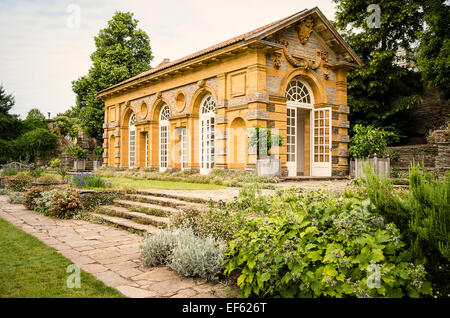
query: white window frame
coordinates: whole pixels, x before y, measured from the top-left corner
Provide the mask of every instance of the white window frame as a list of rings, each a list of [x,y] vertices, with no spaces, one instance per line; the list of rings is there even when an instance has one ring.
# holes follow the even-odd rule
[[[170,109],[166,103],[161,106],[159,117],[159,171],[163,171],[167,170],[169,161],[169,152],[170,154],[169,147],[170,143],[169,142],[169,125]],[[165,147],[162,146],[165,145]]]
[[[208,174],[212,170],[214,166],[215,156],[215,112],[216,102],[212,94],[208,93],[208,94],[204,96],[200,104],[199,113],[199,158],[200,174]]]
[[[129,136],[128,143],[129,147],[128,152],[129,168],[134,168],[136,163],[136,131],[135,127],[136,119],[136,114],[132,113],[129,120]],[[131,143],[132,139],[133,137],[133,143],[132,141]]]

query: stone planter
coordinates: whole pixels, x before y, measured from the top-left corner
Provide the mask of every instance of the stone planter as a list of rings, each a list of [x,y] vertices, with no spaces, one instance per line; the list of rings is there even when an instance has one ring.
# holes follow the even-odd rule
[[[97,169],[102,167],[102,165],[103,161],[99,160],[94,160],[93,163],[93,171],[96,171]]]
[[[77,171],[85,171],[86,163],[86,161],[84,160],[75,160],[74,163],[74,170]]]
[[[377,158],[376,155],[372,158],[365,158],[352,160],[350,163],[350,176],[353,178],[365,178],[365,174],[362,168],[366,165],[369,165],[375,173],[377,175],[380,177],[385,177],[390,178],[390,158]]]
[[[256,167],[258,176],[281,176],[281,163],[280,159],[276,159],[271,157],[266,157],[268,158],[258,159],[257,162]]]

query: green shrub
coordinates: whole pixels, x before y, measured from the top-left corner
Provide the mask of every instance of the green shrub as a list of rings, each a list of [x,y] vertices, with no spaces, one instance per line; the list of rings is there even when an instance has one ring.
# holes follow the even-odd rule
[[[21,172],[14,176],[7,179],[6,180],[6,188],[11,191],[18,192],[22,192],[26,190],[31,184],[33,180],[33,177],[28,175],[25,173]]]
[[[33,210],[36,208],[36,204],[35,199],[39,198],[42,196],[43,188],[41,187],[30,187],[25,193],[23,197],[23,205],[27,208],[31,210]]]
[[[193,277],[199,277],[211,281],[217,280],[219,276],[223,271],[223,267],[224,255],[226,248],[224,244],[217,241],[211,237],[201,238],[195,235],[191,229],[187,229],[179,233],[179,239],[170,256],[170,260],[169,267],[181,275]]]
[[[29,171],[29,175],[31,175],[31,176],[36,178],[41,177],[44,172],[45,172],[44,169],[43,169],[39,167],[32,169]]]
[[[92,211],[93,210],[97,207],[103,205],[108,205],[113,204],[115,199],[118,199],[123,195],[117,192],[90,192],[88,193],[84,193],[84,194],[80,196],[80,199],[84,209],[88,211]]]
[[[62,168],[60,168],[57,170],[58,176],[59,174],[64,182],[65,180],[65,178],[67,175],[68,174],[66,169]]]
[[[236,212],[231,209],[224,207],[216,209],[212,208],[207,210],[197,211],[199,210],[185,210],[176,215],[173,219],[173,225],[178,228],[191,228],[197,236],[204,238],[210,236],[218,240],[225,241],[231,240],[237,232],[243,225],[245,221],[245,216],[248,214],[244,211]]]
[[[106,181],[99,176],[97,175],[92,175],[88,173],[83,173],[79,174],[73,175],[72,180],[72,184],[78,188],[104,188],[111,187],[111,182]]]
[[[80,196],[79,192],[73,189],[69,189],[62,192],[57,192],[52,196],[51,203],[52,207],[49,211],[51,216],[64,219],[71,218],[84,208],[80,200]]]
[[[8,203],[15,204],[21,204],[23,200],[23,194],[19,192],[13,192],[8,195]]]
[[[388,132],[382,129],[371,126],[364,126],[357,123],[353,128],[354,135],[351,138],[350,142],[349,151],[350,155],[354,158],[364,158],[372,156],[376,153],[378,157],[382,157],[385,153],[386,148],[388,144],[389,139],[395,139],[396,135],[392,132]]]
[[[3,167],[1,175],[2,174],[4,176],[13,176],[17,174],[19,172],[15,169],[9,168],[4,168]]]
[[[304,192],[293,188],[277,192],[271,203],[269,216],[261,218],[250,218],[229,245],[225,262],[226,274],[240,273],[237,283],[244,297],[255,295],[262,297],[321,297],[397,297],[406,296],[415,297],[431,293],[430,283],[425,280],[425,271],[422,265],[414,265],[411,261],[411,256],[401,239],[401,234],[394,224],[384,224],[383,220],[372,214],[369,201],[362,202],[356,199],[348,199],[321,191],[313,192]],[[376,288],[372,288],[373,277],[380,285]],[[379,270],[379,275],[373,276]]]
[[[394,222],[405,235],[408,245],[414,256],[426,262],[428,271],[435,290],[439,291],[440,295],[447,295],[450,291],[447,283],[450,279],[450,271],[447,265],[450,260],[450,250],[449,246],[450,238],[449,230],[450,226],[450,172],[446,173],[442,181],[426,171],[424,166],[416,165],[413,161],[409,170],[409,193],[405,195],[399,194],[394,191],[390,182],[386,179],[381,179],[370,169],[365,169],[368,195],[375,208],[375,212],[384,217],[390,222]]]
[[[59,183],[60,181],[58,178],[52,175],[45,175],[36,179],[36,182],[40,184],[52,184]]]
[[[52,168],[56,169],[60,167],[60,159],[58,158],[54,158],[54,159],[50,161],[49,166]]]
[[[0,195],[6,195],[7,194],[7,190],[4,188],[0,188]]]
[[[79,160],[87,159],[89,152],[87,149],[84,149],[78,146],[70,146],[66,148],[66,152],[72,154]]]
[[[163,230],[155,234],[151,235],[145,237],[141,246],[141,259],[144,266],[151,267],[155,266],[164,265],[168,263],[170,255],[171,255],[173,250],[177,243],[179,232],[179,230]]]

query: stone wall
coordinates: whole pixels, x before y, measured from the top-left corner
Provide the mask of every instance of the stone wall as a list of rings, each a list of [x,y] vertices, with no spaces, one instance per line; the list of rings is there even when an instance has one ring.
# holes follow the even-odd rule
[[[437,145],[424,144],[420,145],[401,146],[393,147],[389,147],[391,160],[391,167],[395,168],[406,169],[409,167],[411,161],[415,161],[417,163],[421,163],[424,161],[425,166],[431,168],[435,168],[435,163],[436,157],[438,153],[438,149]]]
[[[435,170],[440,176],[443,176],[447,170],[450,170],[450,130],[448,125],[447,127],[432,132],[432,138],[428,139],[433,143],[419,145],[415,145],[395,147],[388,147],[391,155],[391,168],[398,169],[408,169],[410,162],[414,160],[417,163],[424,163],[425,167]]]

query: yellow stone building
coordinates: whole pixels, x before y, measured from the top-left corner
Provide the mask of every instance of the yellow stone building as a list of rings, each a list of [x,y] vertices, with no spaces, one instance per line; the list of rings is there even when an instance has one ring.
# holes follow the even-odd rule
[[[271,153],[280,159],[282,174],[292,176],[339,176],[348,174],[349,110],[347,103],[347,72],[361,66],[362,62],[317,7],[296,13],[288,17],[172,62],[165,60],[159,66],[106,89],[97,95],[105,101],[104,146],[104,165],[115,167],[145,167],[162,170],[169,169],[190,169],[207,174],[212,168],[233,169],[255,169],[257,158],[255,147],[248,147],[248,133],[256,126],[268,128],[284,138],[283,146],[272,148]]]

